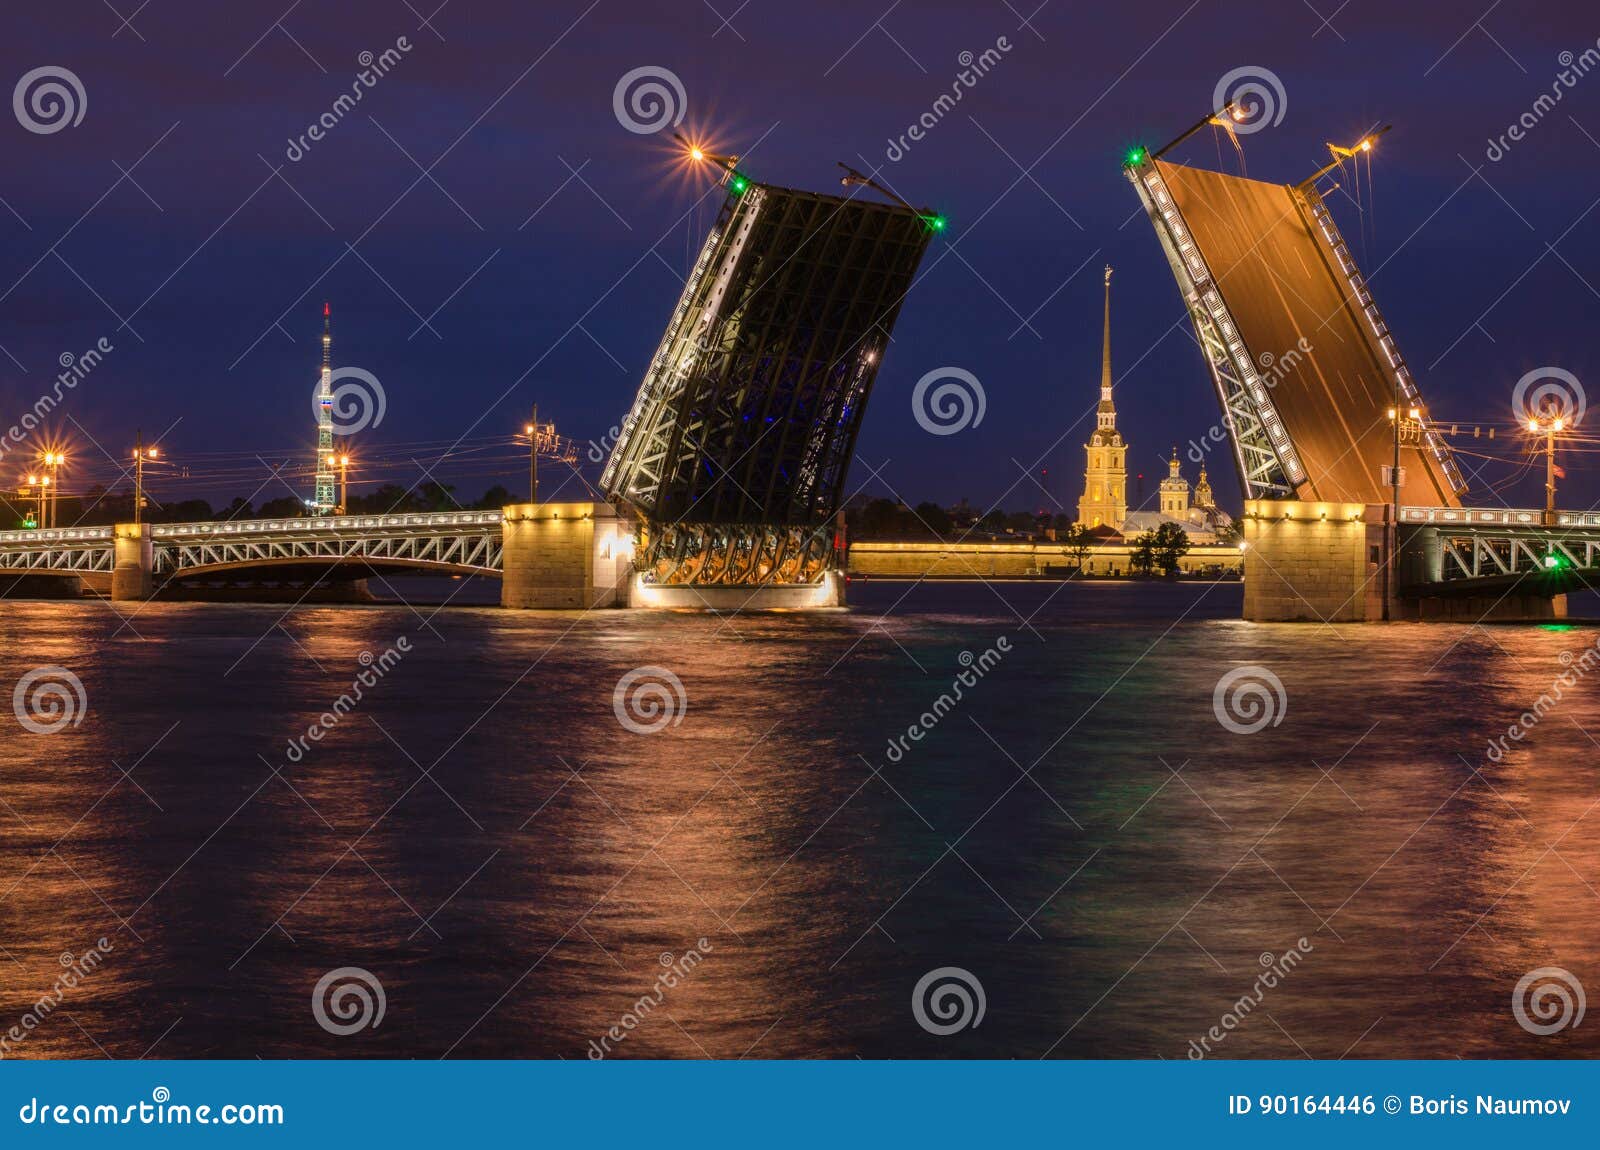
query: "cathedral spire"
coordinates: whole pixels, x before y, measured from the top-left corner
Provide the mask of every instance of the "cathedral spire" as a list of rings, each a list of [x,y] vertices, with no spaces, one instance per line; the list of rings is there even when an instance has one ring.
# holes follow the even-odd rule
[[[1101,388],[1100,400],[1097,411],[1111,417],[1108,421],[1103,415],[1099,422],[1099,427],[1114,427],[1114,408],[1112,396],[1111,339],[1110,310],[1110,285],[1113,267],[1107,264],[1104,271],[1104,283],[1105,287]]]

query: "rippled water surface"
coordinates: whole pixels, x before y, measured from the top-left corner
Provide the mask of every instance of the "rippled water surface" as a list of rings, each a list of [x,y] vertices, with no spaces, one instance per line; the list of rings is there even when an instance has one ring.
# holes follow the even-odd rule
[[[88,705],[76,727],[30,734],[7,712],[0,775],[0,1033],[19,1021],[102,936],[111,952],[5,1053],[25,1057],[585,1057],[614,1025],[616,1057],[1183,1057],[1214,1026],[1220,1057],[1585,1056],[1600,1050],[1600,1025],[1533,1036],[1512,1015],[1512,988],[1531,969],[1556,965],[1600,989],[1599,683],[1562,659],[1592,648],[1600,628],[1241,624],[1238,585],[869,584],[846,612],[744,616],[603,612],[583,616],[398,605],[308,608],[152,602],[124,622],[106,603],[0,603],[0,687],[45,664],[79,676]],[[337,1037],[314,1019],[312,987],[341,966],[369,970],[385,993],[382,1024]],[[968,970],[986,1000],[981,1024],[941,1037],[918,1025],[912,989],[931,969]],[[1213,711],[1218,677],[1249,665],[1277,675],[1287,701],[1276,726],[1234,734]],[[641,735],[617,720],[616,683],[640,666],[670,669],[687,697],[677,722]],[[412,648],[303,752],[289,752],[364,667],[404,637]],[[1565,671],[1578,678],[1496,762],[1484,750]],[[1305,938],[1298,966],[1257,995],[1258,972]],[[939,702],[969,657],[995,648],[952,707]],[[667,987],[660,976],[694,947],[702,960]]]

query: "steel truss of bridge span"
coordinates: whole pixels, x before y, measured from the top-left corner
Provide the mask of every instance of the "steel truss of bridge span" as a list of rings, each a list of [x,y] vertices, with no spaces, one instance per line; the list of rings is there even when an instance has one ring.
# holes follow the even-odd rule
[[[1415,587],[1433,586],[1462,591],[1516,583],[1530,577],[1547,577],[1574,587],[1586,585],[1585,574],[1600,581],[1600,512],[1555,512],[1553,523],[1547,523],[1544,511],[1525,509],[1441,508],[1401,507],[1399,516],[1402,583]]]
[[[456,512],[147,525],[153,548],[155,574],[168,577],[254,567],[348,563],[500,575],[503,568],[503,514],[499,511],[461,511]],[[113,571],[116,530],[112,526],[0,532],[0,572],[7,574],[74,574]]]

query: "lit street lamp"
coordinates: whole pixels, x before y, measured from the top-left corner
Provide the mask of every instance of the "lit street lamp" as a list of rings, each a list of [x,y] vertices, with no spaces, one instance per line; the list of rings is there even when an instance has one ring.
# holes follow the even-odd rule
[[[1546,420],[1534,415],[1528,419],[1528,430],[1537,436],[1542,433],[1545,437],[1546,471],[1546,505],[1543,519],[1546,526],[1555,526],[1557,521],[1555,506],[1556,491],[1555,436],[1564,430],[1565,421],[1562,415],[1551,412]]]
[[[143,472],[146,461],[156,462],[160,457],[159,447],[154,446],[144,448],[141,431],[138,436],[134,452],[135,466],[135,481],[133,521],[136,526],[141,523],[142,512],[145,502],[143,491]]]
[[[348,513],[348,468],[352,458],[347,454],[341,454],[337,460],[340,471],[340,497],[336,514],[343,516]]]

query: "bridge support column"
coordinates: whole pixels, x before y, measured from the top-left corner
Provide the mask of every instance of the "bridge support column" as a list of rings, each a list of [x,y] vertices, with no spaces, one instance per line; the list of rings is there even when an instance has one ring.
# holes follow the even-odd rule
[[[627,605],[627,583],[632,570],[634,523],[605,502],[516,504],[504,508],[502,599],[503,607],[525,609],[586,609]]]
[[[1377,505],[1254,500],[1246,502],[1242,527],[1244,538],[1244,619],[1255,621],[1357,622],[1382,619],[1383,506]]]
[[[154,588],[153,544],[147,524],[119,524],[114,527],[114,563],[111,582],[111,600],[140,601],[151,598]]]

